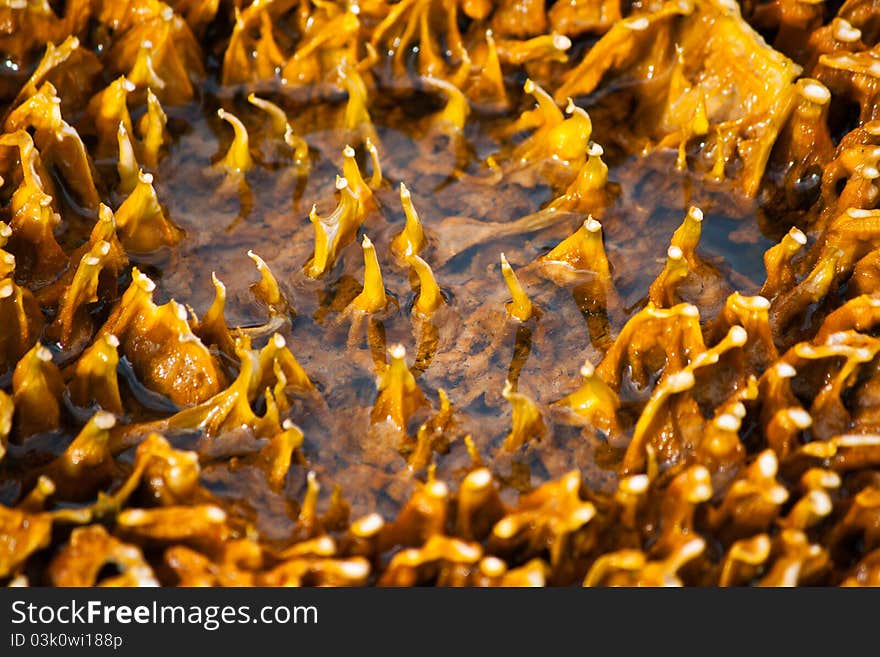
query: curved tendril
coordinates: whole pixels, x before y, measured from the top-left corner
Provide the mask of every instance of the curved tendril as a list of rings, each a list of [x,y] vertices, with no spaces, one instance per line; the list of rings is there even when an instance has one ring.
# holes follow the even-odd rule
[[[378,394],[371,413],[371,420],[375,423],[389,421],[400,431],[406,431],[407,421],[418,408],[428,403],[406,364],[406,350],[402,345],[398,344],[388,350],[391,361],[378,380]]]
[[[521,285],[513,269],[508,262],[504,253],[500,253],[501,269],[504,279],[513,300],[505,306],[509,315],[521,322],[525,322],[533,316],[534,312],[533,304]]]
[[[410,255],[408,261],[419,280],[419,292],[413,307],[414,312],[418,315],[425,318],[431,317],[438,308],[443,305],[444,299],[439,287],[436,282],[432,269],[423,259],[415,255]]]
[[[400,197],[406,219],[404,229],[392,239],[390,246],[393,253],[400,259],[406,259],[408,254],[415,256],[419,255],[425,246],[426,240],[422,225],[413,203],[411,193],[402,181],[400,187]]]
[[[240,175],[252,169],[253,163],[250,153],[248,132],[241,120],[234,115],[220,108],[217,113],[220,118],[232,126],[234,133],[234,137],[226,154],[217,164],[231,174]]]
[[[364,313],[377,313],[385,309],[388,303],[381,272],[379,266],[375,248],[369,238],[365,235],[362,242],[365,268],[364,273],[364,284],[362,292],[351,302],[350,307]]]
[[[512,427],[510,432],[504,440],[504,449],[510,452],[515,451],[532,440],[540,440],[546,433],[547,429],[541,412],[536,403],[526,395],[513,390],[512,384],[507,380],[501,395],[511,404],[512,412]]]

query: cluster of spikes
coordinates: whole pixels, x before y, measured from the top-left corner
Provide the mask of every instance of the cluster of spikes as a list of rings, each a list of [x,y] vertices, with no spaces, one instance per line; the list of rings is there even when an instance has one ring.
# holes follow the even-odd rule
[[[846,2],[826,26],[821,5],[775,0],[745,11],[723,0],[667,0],[622,14],[619,3],[589,0],[551,5],[535,0],[405,1],[369,5],[272,0],[249,3],[69,1],[60,17],[46,3],[0,3],[0,48],[19,77],[3,77],[0,158],[0,475],[11,482],[0,498],[0,582],[15,585],[529,585],[880,585],[880,357],[880,209],[880,127],[872,112],[878,101],[876,27],[858,2]],[[224,184],[245,185],[256,170],[279,163],[305,181],[317,156],[278,98],[305,91],[321,99],[344,97],[333,127],[345,140],[331,211],[310,210],[311,254],[296,266],[314,284],[339,275],[351,246],[363,250],[363,282],[339,311],[354,346],[364,326],[374,347],[378,324],[408,291],[387,289],[379,261],[391,262],[410,276],[413,331],[436,344],[436,323],[456,302],[434,271],[489,237],[518,237],[578,218],[576,230],[539,257],[516,268],[499,252],[503,323],[530,332],[546,321],[537,290],[545,282],[579,297],[594,350],[563,390],[535,392],[525,373],[513,370],[492,393],[506,401],[504,436],[495,444],[462,430],[456,391],[437,390],[436,404],[419,382],[422,343],[412,366],[403,343],[373,351],[375,383],[366,438],[400,462],[405,491],[395,518],[374,512],[352,518],[349,481],[322,495],[320,454],[302,428],[308,410],[332,404],[294,354],[295,299],[260,256],[249,250],[258,278],[248,290],[264,316],[260,325],[229,327],[225,314],[227,287],[214,275],[214,300],[202,315],[173,299],[161,303],[148,267],[188,238],[161,200],[158,170],[175,145],[174,111],[199,98],[209,74],[201,38],[228,22],[229,32],[216,73],[223,89],[247,90],[248,115],[227,104],[216,113],[228,145],[208,168]],[[617,195],[590,115],[574,100],[643,79],[646,71],[664,71],[650,84],[632,86],[628,134],[615,136],[614,150],[634,157],[670,150],[677,169],[756,198],[772,177],[779,193],[768,202],[785,224],[764,258],[766,280],[753,296],[733,291],[712,308],[700,300],[701,283],[718,273],[700,251],[704,213],[688,207],[642,302],[628,310],[601,223]],[[398,184],[403,223],[387,242],[367,236],[385,216],[382,138],[371,116],[384,89],[409,87],[415,73],[418,90],[438,100],[436,110],[419,120],[420,145],[451,154],[457,177],[478,180],[489,193],[503,182],[553,191],[538,211],[497,223],[460,220],[451,232],[422,221],[407,185]],[[282,548],[206,484],[209,469],[221,460],[286,502],[293,525]],[[575,469],[533,485],[505,469],[522,457],[544,458],[565,431],[606,460],[602,486]],[[471,172],[460,166],[474,109],[515,116],[494,136],[506,145]],[[838,135],[829,128],[833,96],[858,105],[858,125]],[[437,466],[456,444],[468,455],[457,482],[441,480]],[[776,35],[771,49],[749,24]],[[592,43],[570,62],[578,38]]]

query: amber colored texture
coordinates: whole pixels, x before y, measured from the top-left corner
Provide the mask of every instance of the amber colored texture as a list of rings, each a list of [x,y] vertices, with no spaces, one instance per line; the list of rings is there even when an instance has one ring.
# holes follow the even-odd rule
[[[363,0],[75,0],[67,2],[0,0],[0,586],[543,586],[880,586],[880,15],[874,3],[785,0]]]

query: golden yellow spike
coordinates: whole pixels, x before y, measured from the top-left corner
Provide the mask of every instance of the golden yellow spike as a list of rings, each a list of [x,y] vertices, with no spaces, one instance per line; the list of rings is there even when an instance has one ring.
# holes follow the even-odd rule
[[[417,430],[416,443],[414,448],[407,456],[408,468],[410,472],[415,472],[432,465],[433,447],[433,435],[429,430],[427,424],[421,424]]]
[[[318,496],[321,491],[321,484],[318,483],[318,478],[314,470],[310,470],[306,478],[306,493],[301,506],[296,520],[298,525],[307,528],[315,527],[320,521],[318,517]]]
[[[418,296],[413,306],[413,310],[417,315],[428,318],[444,303],[444,299],[434,277],[433,272],[429,265],[422,259],[418,256],[412,255],[407,259],[418,278],[420,286]]]
[[[257,79],[271,79],[285,62],[287,58],[283,54],[276,42],[272,23],[273,19],[268,11],[262,11],[260,15],[260,36],[253,51]]]
[[[315,233],[315,241],[314,254],[305,267],[305,274],[313,279],[325,273],[332,267],[335,261],[336,251],[333,247],[335,241],[334,238],[339,234],[333,230],[336,226],[322,220],[317,213],[317,207],[313,205],[308,218],[313,225]],[[356,205],[356,199],[351,195],[352,200]],[[343,195],[343,199],[351,194]]]
[[[119,341],[115,335],[107,333],[98,337],[77,361],[73,378],[70,384],[71,400],[80,407],[87,407],[96,402],[103,410],[122,416],[123,407],[119,390],[117,374]]]
[[[287,379],[278,362],[274,362],[272,367],[274,375],[276,379],[275,385],[271,388],[267,387],[264,392],[264,397],[266,401],[267,410],[260,422],[261,427],[257,430],[263,435],[273,435],[266,427],[271,427],[280,426],[280,413],[287,413],[290,409],[290,404],[286,393],[287,385]]]
[[[691,134],[697,136],[703,136],[708,133],[709,127],[708,111],[706,105],[705,91],[699,90],[693,117],[690,126]]]
[[[117,132],[118,154],[118,158],[117,169],[120,180],[118,191],[123,194],[130,194],[137,185],[140,168],[135,156],[134,149],[131,139],[122,121],[120,121]]]
[[[541,87],[534,83],[531,79],[527,79],[524,84],[523,90],[534,97],[538,104],[537,108],[531,111],[538,111],[542,117],[545,124],[555,125],[561,123],[565,117],[550,94],[549,94]]]
[[[487,55],[483,65],[481,73],[483,78],[487,80],[489,86],[492,90],[492,96],[505,105],[507,104],[507,94],[504,82],[503,73],[499,59],[497,46],[491,30],[486,30],[485,36],[487,45]]]
[[[67,60],[80,46],[79,38],[70,34],[62,43],[57,46],[51,41],[47,43],[45,52],[28,81],[23,85],[11,107],[16,107],[24,100],[36,93],[39,86],[45,79],[48,73]]]
[[[257,97],[254,93],[250,93],[247,98],[248,102],[269,114],[272,126],[272,131],[276,137],[282,138],[285,142],[294,152],[294,160],[298,163],[305,162],[308,158],[308,144],[300,137],[296,135],[283,109],[270,101]]]
[[[675,246],[670,246],[667,251],[667,259],[664,269],[652,283],[649,289],[649,300],[660,308],[668,308],[678,303],[676,292],[677,286],[687,277],[689,270],[688,263],[679,247]]]
[[[39,337],[44,325],[43,317],[38,303],[31,292],[27,288],[17,285],[10,276],[0,281],[0,325],[3,329],[0,333],[0,368],[6,370],[14,365],[23,356]]]
[[[165,129],[167,122],[167,117],[160,102],[151,89],[147,90],[147,111],[141,118],[138,124],[138,128],[142,143],[142,156],[144,163],[147,167],[155,168],[158,164],[159,152],[165,140]]]
[[[770,281],[769,275],[761,291],[761,295],[769,299],[774,298],[770,315],[773,325],[777,327],[786,327],[796,315],[806,311],[809,305],[823,298],[832,288],[842,272],[846,269],[847,255],[842,248],[832,245],[827,245],[822,250],[817,261],[807,276],[795,284],[794,280],[790,279],[794,289],[774,290],[767,285]],[[765,252],[765,260],[772,252],[774,247]],[[796,270],[789,267],[789,274],[793,274]]]
[[[258,462],[267,469],[267,477],[271,485],[276,488],[283,487],[292,459],[294,452],[302,446],[304,437],[302,431],[288,419],[283,422],[283,431],[270,438],[266,445],[261,449],[258,455]]]
[[[289,124],[287,116],[283,109],[276,104],[258,97],[252,92],[247,97],[247,101],[251,104],[267,113],[271,121],[273,135],[276,137],[283,137]]]
[[[55,238],[54,231],[61,219],[60,214],[55,211],[54,198],[37,187],[31,187],[26,181],[18,186],[13,194],[11,205],[12,214],[9,227],[19,250],[25,242],[30,248],[17,251],[19,265],[28,261],[33,276],[45,276],[47,281],[53,279],[63,267],[62,261],[68,259]]]
[[[424,232],[419,216],[412,201],[412,196],[405,184],[401,182],[400,187],[400,197],[406,218],[404,229],[392,239],[390,246],[392,252],[399,258],[405,260],[408,254],[413,255],[419,255],[426,243]]]
[[[670,98],[679,98],[690,90],[691,84],[684,72],[685,67],[684,54],[684,49],[676,43],[675,48],[675,60],[670,74],[669,89]]]
[[[0,136],[0,145],[17,148],[22,182],[18,186],[13,194],[10,205],[13,216],[29,201],[30,197],[36,193],[41,193],[45,196],[51,181],[46,179],[46,173],[40,155],[30,135],[26,130],[20,129],[13,133],[8,133]]]
[[[342,80],[342,85],[349,94],[344,116],[344,129],[352,140],[357,146],[366,136],[375,139],[375,130],[368,109],[368,94],[366,85],[357,69],[352,67],[341,67],[340,72]]]
[[[766,280],[761,290],[761,295],[772,299],[776,294],[785,290],[794,282],[794,269],[790,265],[791,260],[800,252],[807,243],[807,237],[798,227],[792,227],[779,243],[768,249],[763,256],[766,274]]]
[[[218,162],[218,166],[222,167],[229,173],[239,175],[245,173],[252,168],[253,162],[250,154],[248,133],[243,123],[234,115],[220,108],[217,113],[220,118],[226,121],[233,127],[234,133],[233,140],[225,156]]]
[[[110,246],[110,251],[105,258],[105,268],[117,275],[128,265],[128,259],[123,246],[118,239],[116,219],[112,210],[101,202],[98,208],[98,218],[90,234],[88,242],[75,252],[75,256],[89,251],[100,242],[107,242]]]
[[[14,404],[12,398],[8,396],[5,392],[0,391],[0,461],[2,461],[7,451],[8,438],[11,432],[14,409]]]
[[[602,238],[602,225],[590,216],[576,232],[564,240],[541,259],[546,262],[563,263],[578,271],[590,271],[603,280],[611,281],[610,268],[605,251]]]
[[[378,149],[370,138],[368,136],[365,140],[365,147],[370,156],[373,170],[372,174],[368,183],[371,189],[376,190],[381,186],[383,180],[381,163],[379,157]]]
[[[588,360],[582,367],[580,371],[584,381],[580,388],[562,399],[557,404],[569,407],[576,413],[588,420],[597,428],[608,434],[616,432],[618,427],[616,413],[620,403],[617,393],[611,388],[595,373],[595,368]]]
[[[592,132],[592,122],[586,111],[576,105],[569,99],[565,110],[568,117],[558,124],[553,126],[547,133],[546,140],[550,155],[566,162],[572,161],[576,162],[581,161],[589,148]]]
[[[586,152],[587,160],[579,170],[576,178],[568,187],[563,195],[552,202],[548,207],[549,209],[566,210],[581,212],[590,209],[592,200],[604,191],[608,180],[608,168],[602,159],[605,150],[598,144],[590,142]],[[600,202],[604,200],[602,196],[598,196]]]
[[[705,95],[701,87],[693,85],[685,74],[684,50],[676,44],[676,57],[670,78],[669,99],[675,98],[677,104],[671,108],[672,119],[680,129],[680,134],[678,138],[678,153],[676,163],[676,168],[683,171],[686,167],[686,148],[688,140],[695,135],[701,136],[707,134],[709,127],[706,105]]]
[[[299,165],[304,165],[308,164],[309,148],[308,144],[303,138],[296,135],[292,126],[288,124],[283,137],[284,141],[293,151],[294,162]]]
[[[354,149],[347,144],[343,150],[343,176],[347,181],[351,190],[354,195],[362,205],[368,202],[372,199],[373,193],[371,188],[364,180],[356,160],[356,154]]]
[[[565,126],[566,117],[551,96],[529,78],[525,83],[524,90],[536,99],[537,105],[532,109],[524,111],[517,120],[508,128],[512,134],[525,130],[534,130],[528,139],[518,146],[514,154],[515,159],[523,163],[535,163],[548,158],[564,161],[568,159],[558,150],[561,146],[566,154],[575,150],[574,146],[569,147],[571,137],[581,132],[576,130],[569,134],[569,128],[574,128],[576,123],[580,123],[581,117]],[[587,145],[585,141],[578,156],[582,162]]]
[[[276,332],[260,352],[258,362],[258,371],[255,379],[257,383],[252,390],[252,393],[266,388],[283,377],[286,386],[305,392],[312,391],[314,387],[307,374],[288,347],[285,338]]]
[[[215,290],[214,300],[202,319],[193,325],[193,330],[207,347],[213,345],[226,355],[234,356],[235,350],[234,342],[226,322],[224,314],[227,294],[225,286],[212,271],[212,283]]]
[[[774,361],[778,359],[778,352],[774,342],[772,330],[769,321],[770,302],[765,297],[759,296],[747,297],[735,292],[728,296],[717,320],[721,326],[739,324],[747,330],[751,343],[760,345],[769,360]]]
[[[572,470],[557,479],[549,481],[523,495],[517,510],[510,511],[493,526],[489,541],[489,551],[523,548],[531,540],[537,530],[542,537],[541,548],[548,551],[550,563],[554,569],[560,566],[568,551],[570,536],[592,521],[598,512],[592,502],[582,500],[580,494],[582,483],[581,473],[577,470]]]
[[[813,421],[809,413],[798,407],[782,409],[776,412],[767,424],[765,431],[768,446],[775,452],[780,459],[786,458],[799,444],[798,434],[812,425]]]
[[[31,490],[16,506],[17,509],[32,513],[38,513],[46,509],[49,499],[56,493],[57,489],[56,485],[50,478],[45,475],[40,475]]]
[[[142,88],[161,90],[165,89],[165,82],[156,72],[153,63],[152,55],[153,45],[151,41],[143,41],[140,46],[134,63],[127,77],[136,88]]]
[[[694,268],[697,263],[696,251],[701,235],[702,224],[704,216],[702,211],[695,206],[690,206],[682,223],[675,231],[672,236],[670,244],[680,249],[690,266]]]
[[[108,145],[114,141],[119,123],[123,123],[127,132],[131,135],[132,127],[131,117],[127,105],[128,94],[136,89],[135,85],[124,76],[120,76],[112,82],[103,90],[93,97],[88,106],[88,112],[92,117],[102,144]]]
[[[418,74],[422,79],[444,73],[446,68],[446,63],[437,46],[430,20],[430,11],[424,10],[417,14],[419,18],[419,43],[417,60]],[[450,47],[449,52],[455,52],[454,48]]]
[[[311,278],[317,278],[330,270],[333,266],[339,251],[353,240],[363,220],[363,215],[359,210],[359,202],[352,192],[346,179],[337,176],[336,187],[340,194],[339,203],[334,211],[326,218],[319,217],[315,206],[312,207],[309,218],[315,229],[315,249],[313,257],[305,264],[305,274]]]
[[[364,275],[364,284],[362,292],[352,301],[349,307],[365,313],[375,313],[384,310],[387,305],[387,300],[385,289],[374,246],[369,238],[365,235],[362,242],[365,268]]]
[[[290,311],[291,307],[281,290],[274,276],[268,266],[263,259],[251,250],[249,250],[246,255],[254,262],[261,276],[261,280],[251,285],[250,289],[257,298],[266,305],[267,305],[272,313],[279,314]]]
[[[234,20],[232,32],[225,50],[223,59],[221,83],[225,86],[246,81],[246,75],[251,69],[251,61],[253,57],[253,52],[248,53],[247,43],[249,39],[247,35],[247,25],[241,10],[238,6],[234,6]]]
[[[707,423],[694,452],[695,459],[714,472],[741,465],[745,459],[745,448],[741,442],[739,436],[742,419],[746,413],[744,405],[739,401],[725,408],[719,407],[715,412],[715,417]],[[753,389],[757,395],[757,384]]]
[[[772,449],[766,449],[757,455],[751,463],[740,471],[733,483],[729,486],[721,504],[711,510],[707,518],[709,526],[717,526],[732,517],[748,517],[753,522],[761,523],[763,519],[767,520],[767,527],[777,516],[779,507],[787,501],[790,495],[789,490],[777,480],[779,461]],[[821,441],[815,441],[811,444],[818,445]]]
[[[178,243],[182,237],[182,231],[167,218],[159,203],[153,184],[153,175],[139,171],[138,181],[131,193],[118,210],[115,217],[121,243],[128,249],[139,252],[146,252],[155,250],[162,246],[172,246]]]
[[[38,91],[28,98],[9,113],[4,124],[5,132],[11,133],[17,130],[26,130],[32,127],[37,132],[54,133],[58,138],[66,125],[62,117],[59,98],[55,86],[46,81]]]
[[[18,436],[26,437],[33,434],[56,429],[60,426],[60,406],[59,402],[64,386],[60,372],[53,362],[52,352],[38,342],[21,358],[14,370],[12,382]]]
[[[476,468],[480,468],[484,466],[483,462],[478,449],[471,435],[469,433],[464,439],[464,440],[469,457],[471,460],[472,467]]]
[[[114,415],[106,411],[97,411],[74,439],[57,461],[53,462],[50,467],[50,477],[56,485],[62,484],[64,479],[73,482],[82,478],[85,472],[112,463],[112,454],[109,447],[110,431],[116,424],[116,419]]]
[[[389,349],[391,362],[379,378],[378,387],[379,391],[371,413],[371,420],[375,423],[390,421],[399,431],[405,431],[408,420],[418,408],[427,404],[427,400],[417,384],[405,361],[406,351],[402,344],[397,344]]]
[[[152,298],[157,285],[136,267],[133,267],[131,273],[131,283],[123,294],[122,298],[108,319],[101,333],[112,333],[119,336],[141,315],[151,315],[155,307]]]
[[[73,334],[74,322],[77,318],[78,312],[88,304],[98,300],[97,290],[100,275],[111,249],[109,242],[100,241],[90,251],[82,257],[78,265],[72,282],[64,293],[59,309],[56,321],[60,324],[61,333],[59,342],[64,345],[68,345]]]
[[[501,262],[501,271],[508,288],[511,294],[512,300],[506,306],[507,311],[510,316],[524,323],[533,316],[534,310],[531,300],[523,289],[514,271],[508,262],[503,252],[500,256]]]
[[[533,439],[540,440],[546,432],[546,428],[541,411],[533,400],[524,394],[514,391],[510,381],[506,381],[501,395],[512,405],[512,429],[504,441],[504,449],[512,452]]]
[[[447,97],[447,102],[443,109],[432,117],[431,123],[445,133],[450,130],[459,133],[464,130],[470,110],[469,100],[459,88],[440,78],[428,77],[423,79],[429,86],[442,92]]]

